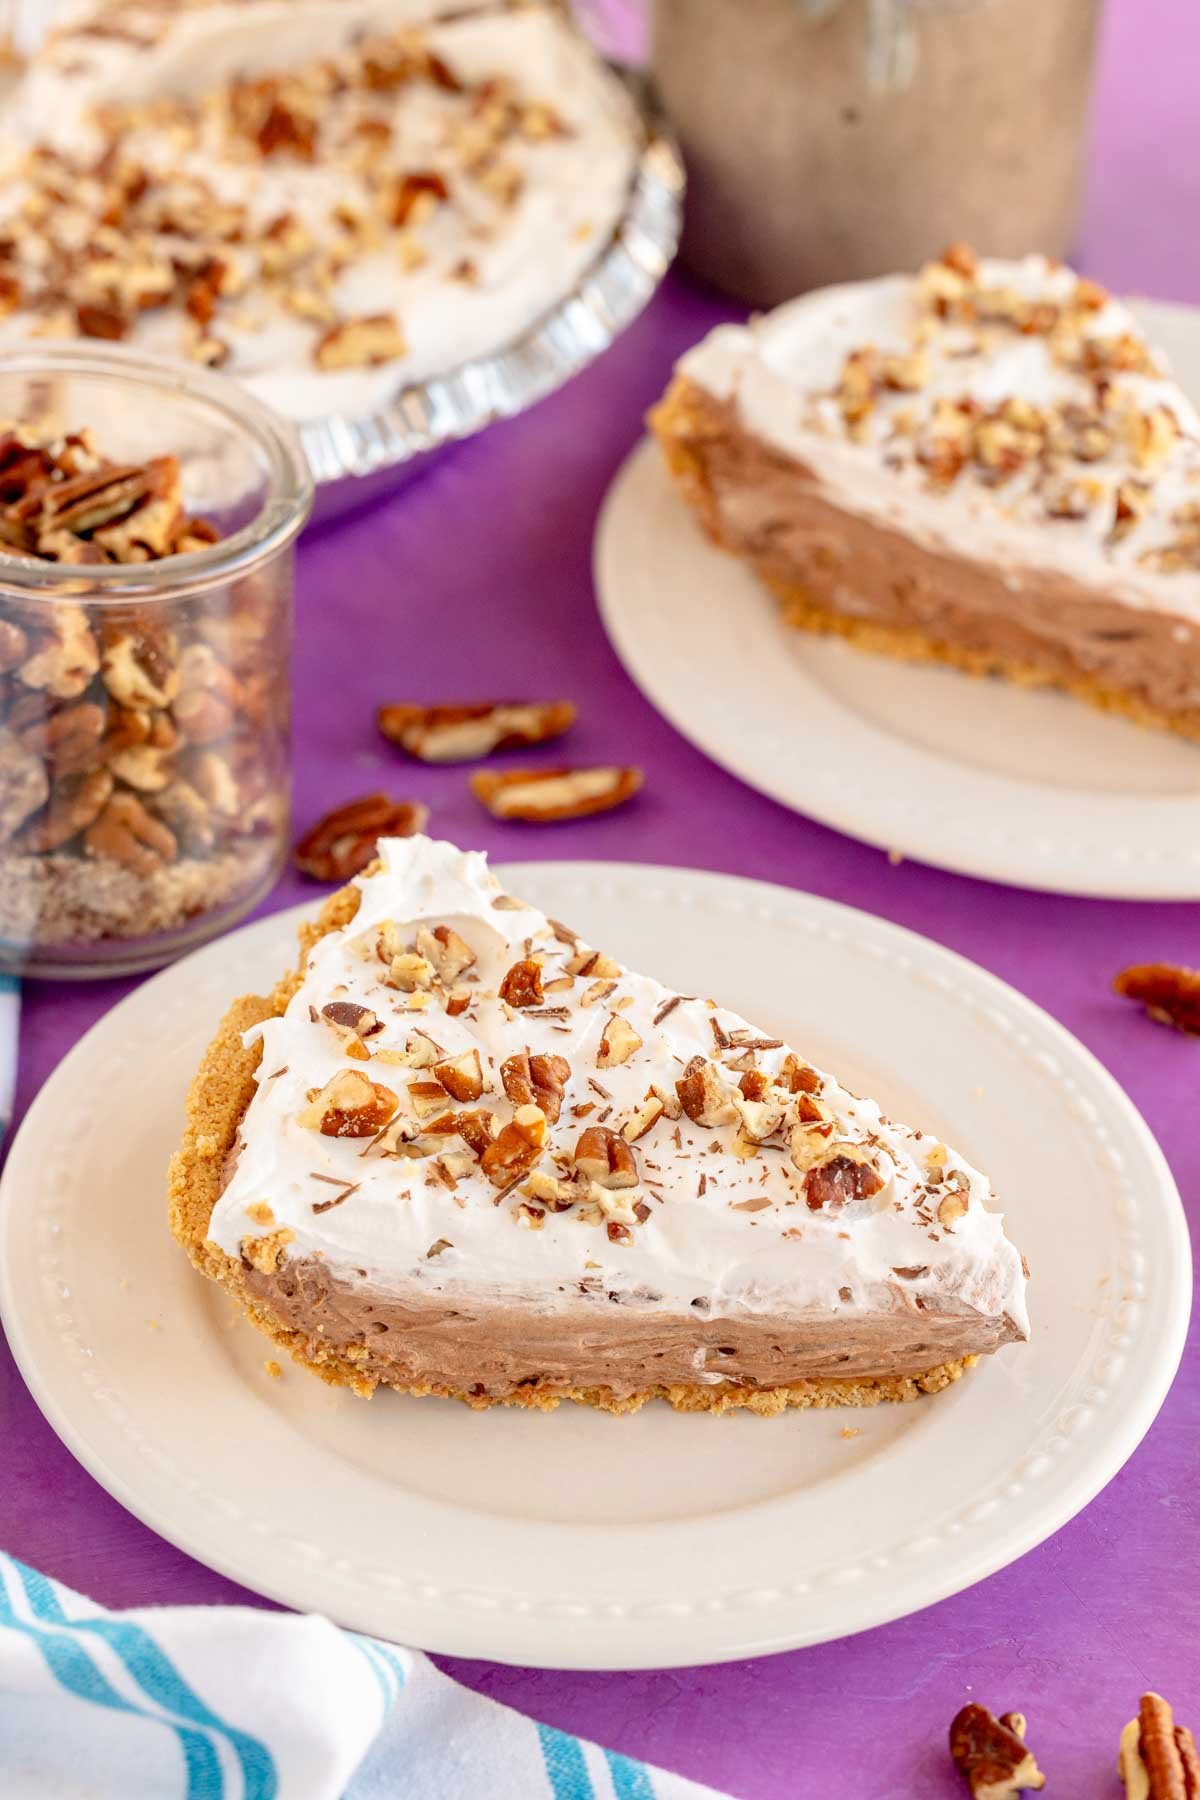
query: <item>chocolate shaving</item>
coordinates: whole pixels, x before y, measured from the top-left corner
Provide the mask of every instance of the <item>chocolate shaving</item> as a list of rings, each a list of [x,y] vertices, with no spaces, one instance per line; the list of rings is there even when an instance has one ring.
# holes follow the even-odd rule
[[[314,1203],[311,1209],[314,1214],[320,1214],[339,1206],[355,1192],[360,1188],[361,1183],[356,1182],[344,1186],[342,1191],[328,1200]],[[333,1185],[341,1185],[336,1178],[329,1177],[313,1173],[309,1178]]]

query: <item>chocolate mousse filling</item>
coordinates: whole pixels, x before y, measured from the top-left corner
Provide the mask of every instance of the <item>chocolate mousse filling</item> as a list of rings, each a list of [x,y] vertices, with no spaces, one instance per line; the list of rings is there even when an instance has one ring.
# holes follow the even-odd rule
[[[705,1317],[703,1309],[680,1316],[643,1301],[603,1293],[583,1293],[558,1307],[450,1290],[401,1298],[337,1276],[317,1257],[282,1262],[274,1272],[245,1271],[246,1288],[275,1318],[304,1340],[295,1347],[304,1359],[320,1363],[332,1353],[353,1362],[365,1381],[496,1402],[530,1387],[550,1395],[603,1387],[617,1403],[665,1386],[772,1388],[797,1384],[906,1381],[995,1348],[1021,1335],[1007,1316],[987,1318],[950,1302],[932,1302],[893,1288],[889,1310],[809,1312],[793,1315]]]
[[[944,661],[974,674],[998,673],[1028,684],[1061,687],[1095,704],[1200,740],[1200,630],[1177,616],[1131,605],[1047,568],[1011,568],[926,546],[879,520],[847,511],[824,491],[819,469],[776,450],[744,428],[734,401],[720,399],[681,375],[651,418],[673,478],[714,542],[748,563],[782,603],[789,624],[844,635],[865,648],[912,659]]]

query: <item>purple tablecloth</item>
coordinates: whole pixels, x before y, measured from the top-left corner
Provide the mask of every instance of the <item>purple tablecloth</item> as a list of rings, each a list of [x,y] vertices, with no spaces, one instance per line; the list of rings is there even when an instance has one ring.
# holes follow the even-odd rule
[[[695,865],[778,881],[864,907],[928,934],[990,968],[1055,1014],[1110,1066],[1158,1134],[1189,1206],[1200,1208],[1200,1046],[1152,1027],[1107,993],[1113,971],[1134,958],[1200,961],[1200,913],[1184,905],[1120,905],[1029,895],[902,864],[788,813],[712,766],[653,713],[622,674],[596,620],[589,575],[592,529],[599,501],[677,353],[721,314],[717,305],[672,284],[602,364],[534,413],[460,449],[406,493],[306,540],[300,554],[296,675],[298,821],[378,784],[428,800],[435,831],[504,858],[621,858]],[[1195,1620],[1195,1577],[1200,1541],[1196,1446],[1200,1433],[1200,1365],[1194,1333],[1188,1360],[1156,1424],[1125,1470],[1083,1514],[1042,1547],[975,1589],[906,1621],[822,1648],[693,1672],[591,1676],[450,1663],[459,1678],[541,1718],[756,1800],[961,1795],[942,1748],[947,1721],[968,1696],[1030,1713],[1032,1738],[1057,1795],[1115,1796],[1115,1735],[1147,1685],[1167,1691],[1200,1728],[1200,1639]],[[1193,78],[1200,42],[1197,0],[1114,0],[1108,19],[1082,263],[1114,287],[1200,302],[1200,138]],[[637,760],[648,771],[646,794],[624,813],[555,830],[492,826],[466,794],[462,772],[411,770],[378,745],[371,714],[381,699],[524,693],[573,696],[583,709],[572,755]],[[0,1544],[111,1605],[246,1599],[133,1520],[71,1461],[0,1350]],[[80,1032],[126,990],[117,984],[30,987],[25,1004],[19,1111]],[[268,904],[286,906],[315,892],[288,878]]]

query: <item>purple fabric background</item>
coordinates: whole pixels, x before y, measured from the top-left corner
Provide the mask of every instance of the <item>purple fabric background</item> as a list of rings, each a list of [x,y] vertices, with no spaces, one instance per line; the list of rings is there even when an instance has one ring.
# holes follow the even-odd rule
[[[672,283],[603,363],[531,414],[461,448],[407,493],[305,540],[300,554],[296,667],[297,822],[378,784],[428,800],[436,831],[504,858],[627,858],[702,866],[787,883],[866,908],[933,936],[1010,980],[1069,1026],[1114,1072],[1157,1132],[1191,1210],[1200,1209],[1200,1046],[1157,1029],[1108,996],[1111,975],[1129,960],[1160,957],[1200,963],[1200,913],[1195,906],[1100,903],[1025,894],[903,864],[791,814],[716,769],[661,722],[623,676],[595,618],[590,579],[591,533],[598,503],[676,355],[722,314],[719,305]],[[1115,1737],[1147,1685],[1165,1690],[1200,1729],[1200,1652],[1194,1594],[1200,1524],[1196,1477],[1200,1376],[1194,1332],[1188,1360],[1151,1434],[1112,1486],[1053,1540],[977,1588],[896,1625],[812,1650],[693,1672],[593,1676],[449,1663],[460,1679],[543,1719],[756,1800],[834,1793],[842,1800],[962,1794],[943,1752],[947,1721],[968,1696],[1031,1714],[1031,1737],[1056,1795],[1116,1796]],[[1111,0],[1105,35],[1090,188],[1079,261],[1111,286],[1200,303],[1200,139],[1194,73],[1200,53],[1197,0]],[[624,813],[555,830],[491,825],[466,794],[462,772],[410,770],[379,747],[370,720],[382,699],[526,692],[575,697],[584,714],[571,748],[575,758],[626,756],[648,770],[646,794]],[[0,1545],[111,1605],[247,1599],[134,1521],[71,1461],[0,1349]],[[25,1001],[19,1111],[78,1035],[126,989],[116,984],[29,987]],[[316,898],[313,888],[287,878],[269,904]]]

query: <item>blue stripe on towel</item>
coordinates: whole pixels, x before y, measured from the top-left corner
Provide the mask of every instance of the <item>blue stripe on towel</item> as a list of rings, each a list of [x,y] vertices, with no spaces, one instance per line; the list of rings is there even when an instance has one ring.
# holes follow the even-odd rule
[[[116,1692],[85,1649],[75,1638],[17,1616],[0,1580],[0,1624],[25,1635],[36,1644],[52,1674],[65,1690],[80,1700],[139,1717],[150,1717],[175,1733],[180,1744],[186,1772],[186,1800],[224,1800],[225,1787],[217,1753],[203,1733],[148,1715]],[[31,1573],[15,1562],[11,1564],[20,1576]]]
[[[594,1800],[594,1791],[587,1769],[581,1745],[577,1739],[555,1729],[539,1723],[536,1727],[546,1770],[554,1800]]]
[[[393,1672],[377,1652],[377,1648],[370,1639],[351,1632],[348,1636],[360,1651],[370,1668],[381,1695],[384,1717],[388,1714],[396,1696],[398,1689],[393,1680]]]
[[[77,1632],[91,1632],[115,1651],[134,1680],[155,1703],[194,1725],[218,1734],[230,1745],[240,1765],[244,1787],[244,1800],[277,1800],[279,1785],[274,1759],[264,1743],[234,1727],[214,1713],[190,1687],[161,1648],[144,1628],[122,1619],[102,1616],[71,1619],[65,1612],[51,1581],[14,1560],[13,1564],[31,1605],[38,1617]],[[223,1784],[212,1791],[216,1797],[223,1793]]]
[[[615,1752],[604,1751],[612,1781],[616,1800],[654,1800],[653,1788],[647,1770],[643,1765]]]

